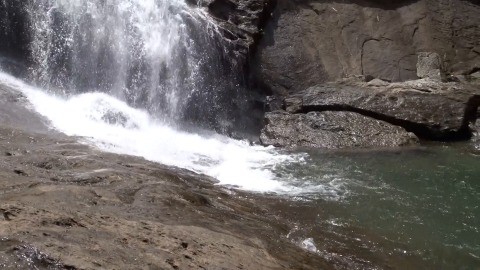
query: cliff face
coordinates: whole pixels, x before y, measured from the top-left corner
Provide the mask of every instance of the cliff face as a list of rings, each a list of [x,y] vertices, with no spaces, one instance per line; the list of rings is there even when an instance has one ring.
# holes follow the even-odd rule
[[[395,1],[371,0],[186,0],[188,3],[206,8],[212,17],[216,19],[226,41],[231,44],[232,51],[237,57],[249,59],[249,68],[250,78],[268,92],[283,95],[300,91],[317,84],[353,75],[363,75],[390,81],[403,81],[417,78],[416,72],[417,54],[421,52],[435,52],[441,56],[444,70],[450,74],[470,74],[480,70],[480,0],[403,0]],[[20,1],[0,2],[0,50],[23,62],[27,61],[29,37],[25,30],[27,22]]]
[[[467,75],[480,70],[480,2],[476,0],[413,0],[391,1],[370,0],[320,1],[298,0],[278,0],[273,13],[264,30],[252,62],[254,78],[269,92],[282,95],[295,93],[317,84],[353,75],[362,75],[389,81],[404,81],[417,78],[416,68],[418,52],[437,52],[441,57],[444,71],[448,74],[460,74]]]

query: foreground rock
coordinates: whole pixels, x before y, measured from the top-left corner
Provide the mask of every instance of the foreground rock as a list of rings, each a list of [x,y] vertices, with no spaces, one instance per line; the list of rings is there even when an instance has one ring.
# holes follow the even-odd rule
[[[327,111],[325,112],[310,112],[306,114],[291,114],[284,112],[279,112],[267,113],[266,118],[266,125],[263,131],[260,139],[263,144],[268,145],[296,147],[300,146],[333,149],[352,148],[366,148],[393,147],[411,145],[418,143],[417,137],[413,134],[408,132],[402,128],[352,112],[335,112]]]
[[[390,83],[378,80],[374,80],[368,83],[349,80],[312,87],[302,92],[288,97],[283,100],[283,109],[289,114],[267,113],[266,118],[266,125],[262,132],[261,140],[265,144],[271,144],[281,146],[302,145],[333,148],[354,147],[396,146],[410,144],[411,135],[406,132],[414,133],[420,139],[445,141],[470,139],[473,134],[472,125],[477,117],[477,111],[480,104],[480,90],[478,86],[458,83],[443,83],[426,79],[401,83]],[[332,143],[338,135],[338,145]]]

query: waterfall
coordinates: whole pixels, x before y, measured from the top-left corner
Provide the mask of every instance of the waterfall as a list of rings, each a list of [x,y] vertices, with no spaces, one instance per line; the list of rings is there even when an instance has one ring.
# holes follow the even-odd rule
[[[46,119],[51,127],[70,136],[76,136],[81,142],[105,151],[138,156],[163,164],[180,167],[211,176],[224,185],[231,185],[249,190],[290,194],[301,194],[314,191],[337,197],[337,179],[318,185],[295,176],[298,167],[305,163],[305,154],[284,152],[271,147],[258,146],[210,131],[229,132],[244,128],[251,122],[253,114],[243,80],[243,60],[236,57],[229,43],[223,39],[215,23],[201,7],[188,5],[181,0],[0,0],[0,90],[13,89],[23,92],[32,108]]]
[[[246,91],[242,86],[241,60],[227,56],[229,48],[217,32],[215,24],[200,7],[186,5],[185,0],[33,0],[27,1],[1,0],[0,5],[5,31],[14,24],[9,18],[21,16],[24,22],[23,28],[11,32],[23,32],[22,39],[28,40],[26,49],[28,70],[26,76],[30,82],[51,92],[67,96],[88,92],[103,92],[125,101],[133,107],[145,109],[157,118],[172,125],[186,124],[198,125],[224,132],[238,125],[244,111],[248,108]]]

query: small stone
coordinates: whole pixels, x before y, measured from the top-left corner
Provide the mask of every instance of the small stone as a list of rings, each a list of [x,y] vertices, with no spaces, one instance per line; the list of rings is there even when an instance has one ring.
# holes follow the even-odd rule
[[[367,86],[374,87],[381,87],[388,86],[390,83],[386,81],[379,79],[374,79],[370,81],[367,84]]]
[[[421,52],[418,54],[417,69],[417,76],[420,78],[429,78],[429,79],[441,81],[444,76],[443,71],[441,56],[437,53],[431,52]]]

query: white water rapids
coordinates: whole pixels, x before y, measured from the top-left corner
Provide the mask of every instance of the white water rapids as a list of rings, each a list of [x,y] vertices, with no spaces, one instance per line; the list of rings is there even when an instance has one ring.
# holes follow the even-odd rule
[[[64,98],[48,94],[13,77],[4,73],[0,73],[0,84],[22,91],[26,96],[36,111],[50,120],[52,127],[68,135],[84,137],[86,142],[106,151],[122,154],[141,156],[149,160],[169,165],[185,168],[214,177],[219,180],[219,184],[236,186],[248,190],[266,192],[297,193],[302,191],[298,188],[288,185],[287,180],[283,181],[274,175],[273,171],[275,167],[283,163],[294,162],[302,162],[302,155],[289,155],[281,154],[273,148],[268,148],[260,146],[250,146],[248,142],[235,140],[219,135],[204,136],[182,132],[155,121],[144,111],[130,107],[122,101],[103,93],[87,93]]]

